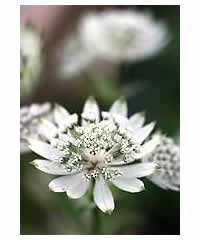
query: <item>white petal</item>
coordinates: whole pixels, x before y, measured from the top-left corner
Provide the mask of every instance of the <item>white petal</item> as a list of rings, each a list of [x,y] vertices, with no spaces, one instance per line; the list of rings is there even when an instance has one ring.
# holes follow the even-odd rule
[[[64,108],[58,104],[56,104],[54,110],[54,116],[55,120],[59,127],[62,127],[65,123],[67,119],[70,115],[70,113]]]
[[[149,176],[148,178],[155,184],[161,188],[166,190],[170,189],[168,190],[180,191],[180,185],[176,185],[169,182],[165,179],[162,178],[162,177],[152,174],[154,175]]]
[[[133,137],[133,138],[136,142],[141,143],[147,138],[154,128],[155,126],[155,122],[152,122],[148,124],[141,128],[140,128],[134,132]]]
[[[107,112],[103,111],[102,114],[102,118],[106,120],[109,119],[107,120],[111,120],[118,124],[120,127],[127,128],[129,129],[130,127],[129,120],[125,117],[119,114],[115,114],[115,113],[112,114],[111,112]],[[131,129],[130,130],[131,132]]]
[[[134,193],[135,192],[139,192],[143,190],[144,190],[144,185],[142,181],[138,179],[134,178],[127,178],[120,177],[116,178],[117,179],[111,181],[115,186],[122,190]]]
[[[180,191],[180,186],[175,186],[171,184],[168,184],[167,187],[169,190],[178,191]]]
[[[99,209],[105,213],[109,213],[110,214],[114,209],[114,200],[112,194],[112,193],[106,183],[102,176],[100,176],[95,182],[94,190],[93,195],[94,193],[94,200]]]
[[[66,124],[67,127],[69,127],[78,123],[78,116],[75,112],[74,114],[71,114],[68,118]]]
[[[129,123],[132,129],[132,131],[136,131],[135,130],[142,127],[145,121],[145,116],[144,112],[140,112],[142,113],[137,113],[131,116],[129,120]]]
[[[64,153],[55,148],[54,149],[51,145],[41,141],[40,140],[32,139],[28,138],[30,139],[27,139],[29,144],[29,147],[32,151],[45,158],[54,161],[58,161],[60,158],[64,157]]]
[[[125,117],[127,117],[128,113],[127,103],[126,102],[124,98],[119,98],[121,99],[116,100],[111,107],[109,111],[109,112],[113,114],[117,114],[121,115]]]
[[[149,179],[155,184],[161,188],[167,190],[166,184],[164,184],[160,178],[150,176]]]
[[[141,151],[140,153],[135,156],[136,159],[140,159],[144,157],[153,151],[154,151],[154,150],[160,143],[162,139],[162,135],[160,134],[155,134],[152,138],[152,139],[147,142],[142,146]]]
[[[20,141],[20,152],[21,154],[31,152],[30,148],[29,148],[27,143],[22,141]]]
[[[129,122],[127,118],[121,115],[117,114],[113,114],[112,116],[114,121],[115,122],[121,127],[125,128],[129,127]]]
[[[83,177],[85,173],[85,171],[80,172],[82,173],[73,174],[75,175],[70,175],[59,177],[53,180],[49,183],[49,189],[55,192],[66,192],[79,184],[84,182],[84,178]]]
[[[88,191],[90,183],[89,181],[81,178],[79,178],[80,181],[78,182],[77,180],[76,184],[70,185],[72,186],[68,188],[66,193],[68,196],[69,197],[73,199],[77,199],[80,198]]]
[[[117,169],[121,171],[123,175],[121,176],[127,176],[127,178],[137,178],[144,177],[150,175],[155,171],[156,165],[155,163],[135,163],[137,164],[133,164],[124,166],[112,167],[115,169]]]
[[[103,111],[101,113],[103,119],[110,119],[112,116],[113,115],[109,112]]]
[[[150,176],[149,179],[155,184],[161,188],[167,190],[167,187],[165,183],[163,183],[163,181],[160,177],[154,176]]]
[[[85,118],[89,118],[87,117],[91,118],[90,117],[98,122],[99,122],[100,118],[100,112],[99,107],[96,101],[93,97],[89,97],[86,101],[84,106],[83,108],[82,117]],[[82,124],[83,126],[87,126],[88,125],[87,120],[86,122],[83,118],[82,120]]]
[[[67,172],[60,163],[58,163],[51,161],[39,159],[37,159],[31,162],[31,164],[35,166],[35,167],[41,171],[42,171],[49,174],[58,175],[67,175],[72,174],[76,171]]]
[[[54,124],[49,121],[45,119],[40,119],[39,128],[40,133],[43,135],[49,140],[57,135],[57,129]]]

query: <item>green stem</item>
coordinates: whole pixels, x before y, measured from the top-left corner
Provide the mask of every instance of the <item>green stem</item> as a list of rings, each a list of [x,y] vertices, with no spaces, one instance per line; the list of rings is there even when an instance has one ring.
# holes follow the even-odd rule
[[[88,233],[81,218],[79,213],[76,208],[75,209],[72,203],[68,200],[63,198],[63,196],[59,196],[59,194],[58,193],[57,198],[60,208],[60,210],[67,213],[67,215],[71,217],[71,220],[74,224],[80,233],[81,234],[88,234]]]
[[[93,235],[97,235],[100,234],[101,228],[101,223],[99,213],[97,207],[96,207],[92,209],[92,233]]]

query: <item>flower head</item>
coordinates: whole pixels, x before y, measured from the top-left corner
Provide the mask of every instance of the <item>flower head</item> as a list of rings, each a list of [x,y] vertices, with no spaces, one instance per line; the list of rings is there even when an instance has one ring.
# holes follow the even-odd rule
[[[20,38],[20,88],[21,96],[23,99],[27,97],[32,93],[33,89],[37,86],[39,78],[39,74],[41,69],[42,59],[42,47],[43,45],[40,34],[36,31],[32,25],[28,24],[24,25],[21,25]]]
[[[56,175],[64,175],[51,181],[49,187],[52,191],[59,192],[65,192],[70,198],[80,198],[87,192],[92,182],[94,182],[94,187],[93,194],[96,205],[104,212],[111,213],[114,208],[114,200],[109,185],[112,184],[125,191],[132,192],[141,192],[144,188],[144,184],[139,178],[150,175],[155,171],[156,163],[143,163],[139,160],[153,151],[160,142],[160,135],[155,135],[150,141],[145,141],[153,129],[155,124],[151,123],[144,126],[144,114],[140,113],[135,114],[129,120],[127,117],[127,106],[125,100],[121,99],[116,101],[111,107],[109,112],[102,112],[101,119],[99,108],[94,98],[90,97],[85,103],[81,117],[81,125],[78,124],[78,114],[71,114],[61,106],[56,105],[54,111],[54,116],[55,122],[49,121],[45,119],[40,120],[40,128],[46,141],[41,141],[29,138],[30,149],[46,159],[35,159],[32,163],[35,167],[44,172]]]
[[[134,10],[114,10],[112,11],[105,11],[101,13],[92,13],[85,16],[82,20],[80,27],[81,36],[83,43],[90,52],[99,57],[112,62],[130,61],[134,62],[156,54],[157,52],[165,46],[168,41],[166,26],[160,22],[156,22],[152,15]]]
[[[59,62],[57,71],[61,78],[62,77],[72,77],[76,75],[79,75],[82,70],[88,67],[94,60],[94,56],[92,56],[88,50],[84,47],[79,35],[79,32],[73,32],[70,37],[63,41],[58,49],[57,53],[57,57],[58,61]]]
[[[51,114],[51,104],[49,103],[46,103],[42,104],[33,104],[29,106],[23,106],[20,110],[20,151],[21,153],[30,152],[30,150],[27,144],[26,139],[31,137],[32,138],[38,138],[40,137],[38,125],[39,125],[39,118],[41,117],[46,118],[50,118]]]
[[[148,13],[145,13],[134,10],[107,10],[99,13],[95,12],[90,12],[89,14],[85,14],[81,19],[77,27],[70,36],[67,36],[67,40],[64,40],[61,44],[57,54],[58,62],[59,62],[57,71],[61,78],[72,77],[79,74],[82,70],[90,71],[94,69],[98,70],[98,63],[104,62],[118,63],[130,61],[135,62],[142,60],[159,52],[167,44],[168,40],[167,28],[164,23],[158,22]]]
[[[167,137],[163,137],[163,138],[160,144],[156,148],[153,152],[144,158],[144,162],[154,162],[158,165],[158,169],[150,176],[149,175],[149,179],[160,187],[164,189],[168,189],[178,191],[180,190],[180,150],[178,145],[176,145],[172,138]]]

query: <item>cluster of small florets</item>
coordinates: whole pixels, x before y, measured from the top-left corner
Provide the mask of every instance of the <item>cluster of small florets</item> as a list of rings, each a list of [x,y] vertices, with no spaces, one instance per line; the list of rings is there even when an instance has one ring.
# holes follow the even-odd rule
[[[49,118],[51,114],[50,112],[51,108],[51,104],[49,103],[46,103],[42,104],[33,104],[29,106],[25,106],[21,108],[20,113],[20,137],[22,141],[21,146],[21,152],[26,152],[31,150],[27,147],[27,146],[23,144],[23,139],[25,139],[28,137],[35,137],[39,136],[38,126],[39,124],[39,117],[45,117]]]
[[[90,125],[85,131],[81,138],[83,142],[83,146],[88,149],[90,154],[95,155],[101,150],[108,150],[112,148],[116,143],[113,138],[114,135],[117,130],[116,126],[111,124],[107,121],[102,121],[102,122],[95,124],[90,124]],[[110,129],[109,127],[110,125]]]
[[[85,128],[81,127],[77,125],[77,121],[71,121],[73,120],[66,121],[66,125],[65,132],[60,132],[53,137],[50,142],[52,146],[65,153],[65,157],[59,159],[59,161],[67,172],[71,172],[73,169],[77,169],[81,171],[85,167],[90,170],[85,175],[85,179],[97,178],[100,174],[106,179],[113,179],[121,175],[120,171],[110,169],[108,165],[112,163],[117,158],[121,157],[121,160],[125,163],[134,160],[134,154],[140,152],[140,145],[134,142],[125,129],[122,130],[115,121],[109,120],[103,120],[97,123],[90,118],[86,120],[91,123]],[[95,156],[100,153],[102,153],[102,166],[99,166],[98,161],[94,161]]]
[[[103,175],[106,180],[114,179],[122,175],[122,172],[120,170],[116,169],[114,170],[109,168],[103,167],[101,170],[101,174]]]
[[[103,167],[101,168],[99,167],[96,168],[91,170],[85,174],[85,180],[91,180],[92,178],[94,179],[98,178],[100,174],[104,177],[105,180],[111,180],[111,179],[113,180],[122,175],[123,173],[121,172],[117,169],[114,170],[108,167]]]
[[[160,145],[156,148],[148,158],[148,161],[155,162],[158,166],[158,168],[152,176],[152,180],[156,183],[158,178],[159,179],[159,183],[165,188],[170,188],[174,190],[178,190],[179,189],[180,181],[180,150],[178,145],[176,145],[172,138],[166,137],[164,137]]]

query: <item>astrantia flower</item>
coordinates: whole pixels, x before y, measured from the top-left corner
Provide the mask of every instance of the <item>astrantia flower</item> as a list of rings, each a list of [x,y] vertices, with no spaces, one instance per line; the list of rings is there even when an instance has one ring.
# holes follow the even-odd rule
[[[22,153],[26,152],[30,152],[30,148],[28,148],[28,146],[25,140],[25,139],[30,137],[33,138],[39,138],[39,119],[40,117],[49,118],[51,114],[51,104],[49,103],[45,103],[43,104],[33,104],[29,106],[23,106],[20,110],[20,152]]]
[[[140,159],[153,151],[160,141],[160,135],[156,135],[149,141],[145,141],[153,129],[155,124],[151,123],[143,126],[145,120],[144,115],[139,113],[134,115],[129,119],[127,117],[127,106],[125,101],[121,99],[115,102],[111,107],[110,112],[102,112],[100,120],[100,113],[99,108],[94,98],[90,97],[86,102],[82,113],[81,127],[78,123],[78,118],[77,114],[72,114],[57,104],[54,111],[55,123],[42,119],[40,128],[43,132],[43,136],[48,140],[46,142],[33,139],[28,139],[30,145],[30,149],[46,159],[35,159],[32,163],[35,167],[44,172],[56,175],[64,175],[51,181],[49,187],[52,191],[59,192],[65,192],[70,198],[80,198],[87,192],[92,182],[94,182],[93,194],[96,205],[104,212],[111,213],[114,208],[114,202],[112,194],[108,184],[113,184],[117,187],[125,191],[132,192],[141,192],[144,188],[144,184],[139,178],[150,175],[155,171],[156,163],[141,163]]]
[[[149,175],[149,179],[160,187],[164,189],[169,189],[177,191],[181,190],[180,189],[180,151],[179,146],[174,143],[173,139],[168,137],[164,137],[159,146],[156,147],[156,148],[151,154],[144,158],[144,162],[153,162],[157,164],[158,165],[158,169],[150,176]]]
[[[63,41],[63,42],[59,47],[58,51],[57,52],[58,64],[58,68],[57,70],[59,75],[64,78],[65,77],[72,77],[76,75],[80,74],[81,71],[86,68],[91,64],[94,59],[94,55],[93,57],[88,50],[84,47],[81,41],[79,34],[79,32],[74,32],[70,37]]]
[[[165,46],[168,41],[168,39],[166,27],[163,23],[155,21],[155,19],[148,13],[144,13],[134,10],[115,10],[111,11],[105,11],[101,13],[92,13],[85,16],[82,20],[80,27],[81,36],[83,43],[90,52],[99,57],[113,62],[130,61],[134,62],[156,54],[159,50]]]
[[[21,25],[20,38],[20,91],[22,99],[23,99],[30,96],[32,92],[36,87],[38,83],[40,71],[41,71],[42,59],[42,49],[43,45],[40,34],[34,29],[32,25],[27,24],[25,25]]]
[[[129,61],[136,62],[151,56],[159,52],[168,43],[168,35],[166,25],[154,19],[151,14],[133,10],[107,10],[102,12],[91,12],[83,16],[80,21],[77,28],[73,32],[73,33],[65,39],[58,50],[57,55],[59,63],[58,66],[58,74],[63,78],[72,77],[79,74],[82,70],[88,71],[93,70],[93,66],[96,67],[95,71],[98,71],[98,65],[94,63],[103,62],[120,63]]]

